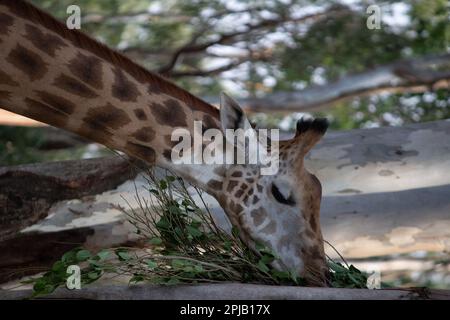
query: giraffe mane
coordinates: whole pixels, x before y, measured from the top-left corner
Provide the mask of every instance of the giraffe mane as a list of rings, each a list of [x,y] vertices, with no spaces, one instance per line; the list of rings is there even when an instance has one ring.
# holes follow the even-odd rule
[[[2,4],[7,6],[16,14],[42,26],[49,30],[54,32],[63,38],[69,41],[75,46],[86,50],[114,65],[118,66],[125,71],[137,81],[143,83],[149,83],[151,86],[149,92],[159,92],[176,98],[188,104],[194,109],[207,113],[215,117],[219,118],[219,113],[217,108],[201,99],[193,95],[162,76],[152,72],[141,66],[122,54],[76,29],[71,30],[66,27],[66,25],[32,4],[22,0],[3,0]]]

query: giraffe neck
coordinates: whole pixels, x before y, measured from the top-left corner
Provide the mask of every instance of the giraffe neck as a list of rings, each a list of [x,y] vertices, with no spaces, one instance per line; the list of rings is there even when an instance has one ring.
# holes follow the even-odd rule
[[[76,30],[68,30],[66,26],[44,12],[21,0],[5,0],[0,3],[0,107],[25,116],[75,133],[94,141],[141,159],[149,163],[177,169],[186,177],[195,180],[198,173],[206,169],[197,166],[188,170],[172,166],[170,162],[170,152],[174,143],[169,139],[174,128],[186,128],[192,132],[194,121],[202,121],[208,127],[218,128],[219,114],[217,109],[157,75],[146,70],[123,56]]]

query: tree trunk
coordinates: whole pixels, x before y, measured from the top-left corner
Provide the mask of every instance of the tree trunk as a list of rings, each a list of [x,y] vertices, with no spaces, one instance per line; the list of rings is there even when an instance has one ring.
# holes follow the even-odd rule
[[[33,224],[46,217],[51,206],[62,199],[75,199],[90,195],[94,195],[113,188],[127,180],[134,177],[136,173],[132,169],[128,160],[118,157],[112,157],[77,161],[67,161],[4,167],[0,168],[0,241],[13,237],[22,229]]]

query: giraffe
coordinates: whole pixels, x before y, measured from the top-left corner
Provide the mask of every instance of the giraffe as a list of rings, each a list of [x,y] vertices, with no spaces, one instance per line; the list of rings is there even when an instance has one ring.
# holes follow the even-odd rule
[[[321,139],[327,128],[326,119],[304,120],[298,121],[295,137],[279,142],[279,172],[274,175],[261,175],[260,166],[243,164],[181,165],[171,162],[171,151],[177,142],[172,140],[171,134],[175,128],[184,128],[194,134],[194,121],[203,121],[203,130],[214,128],[219,130],[244,128],[252,130],[248,119],[238,103],[226,95],[222,95],[220,110],[194,96],[162,77],[148,71],[117,52],[103,45],[78,30],[68,30],[66,26],[38,8],[22,0],[1,0],[0,5],[0,106],[7,110],[69,131],[142,160],[148,164],[166,168],[209,193],[217,199],[231,222],[240,232],[240,237],[252,248],[257,241],[266,245],[277,255],[273,266],[280,270],[292,271],[305,278],[309,285],[327,286],[327,270],[319,217],[321,197],[321,185],[318,179],[304,168],[304,155]]]

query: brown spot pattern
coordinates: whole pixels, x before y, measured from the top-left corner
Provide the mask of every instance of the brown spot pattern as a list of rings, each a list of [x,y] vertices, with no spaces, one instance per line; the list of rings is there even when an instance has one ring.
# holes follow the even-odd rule
[[[317,224],[316,217],[313,213],[313,216],[312,214],[309,220],[310,225],[313,231],[317,231]]]
[[[157,103],[151,103],[151,111],[157,121],[162,124],[174,127],[186,127],[187,125],[186,120],[186,116],[183,109],[179,103],[174,99],[169,99],[164,105]]]
[[[138,144],[132,142],[128,142],[125,147],[125,149],[129,151],[132,154],[146,161],[147,163],[152,164],[155,162],[156,158],[156,153],[154,149],[148,146],[146,146]]]
[[[47,65],[39,55],[18,44],[15,48],[11,50],[6,60],[29,77],[32,82],[41,78],[46,74],[48,69]]]
[[[148,119],[146,114],[145,114],[144,110],[140,109],[134,109],[133,111],[135,115],[138,120],[143,120],[143,121]]]
[[[13,17],[9,15],[4,13],[0,13],[0,35],[4,35],[9,33],[11,30],[10,26],[11,27],[13,25],[14,19]]]
[[[243,195],[244,191],[240,189],[235,193],[235,197],[239,198]]]
[[[2,103],[6,105],[6,101],[10,99],[12,94],[10,92],[2,90],[0,90],[0,103]]]
[[[6,73],[0,70],[0,84],[3,85],[14,86],[18,86],[19,84],[15,81]]]
[[[37,96],[39,97],[41,101],[55,109],[63,113],[68,115],[73,113],[76,107],[75,104],[68,100],[62,97],[54,95],[44,91],[36,91]]]
[[[211,180],[207,183],[207,186],[213,190],[222,190],[222,182],[217,180],[213,180],[215,179]]]
[[[97,125],[94,123],[83,123],[76,131],[78,134],[88,139],[104,145],[106,145],[111,141],[111,137],[112,135],[109,130],[99,130]]]
[[[147,126],[139,129],[132,134],[132,137],[143,142],[149,142],[153,140],[156,134],[152,127]]]
[[[171,162],[171,158],[172,150],[170,149],[166,149],[163,152],[164,159],[165,158],[169,161]]]
[[[53,34],[47,33],[42,32],[40,28],[29,24],[26,24],[25,28],[26,32],[25,38],[31,42],[37,49],[51,56],[51,57],[55,57],[55,51],[63,47],[67,47],[67,45],[60,37]]]
[[[243,207],[239,204],[237,203],[231,202],[229,206],[229,210],[230,209],[232,213],[237,214],[243,211]]]
[[[71,73],[83,82],[97,89],[103,89],[102,76],[103,75],[102,68],[102,64],[101,60],[94,56],[88,56],[81,53],[77,53],[79,54],[68,63],[68,67]]]
[[[131,120],[125,112],[109,103],[106,104],[106,105],[90,109],[83,120],[86,122],[105,126],[113,129],[117,129],[131,122]]]
[[[115,78],[114,83],[112,87],[112,92],[113,96],[122,101],[130,101],[135,102],[137,98],[140,94],[135,84],[127,78],[123,71],[117,68],[114,68],[113,71]]]
[[[252,210],[250,214],[253,220],[255,226],[257,227],[263,223],[267,216],[267,212],[262,208],[258,209]]]
[[[85,98],[94,98],[98,96],[97,94],[83,83],[76,79],[72,77],[68,76],[64,74],[60,74],[55,80],[53,84],[57,87],[63,90],[78,96]]]
[[[155,83],[149,83],[148,88],[148,93],[158,95],[162,94],[164,92],[162,92],[160,87]]]
[[[227,191],[230,192],[238,185],[238,182],[233,180],[229,181],[227,188]]]
[[[203,126],[207,129],[209,129],[214,128],[219,129],[219,126],[217,121],[215,121],[213,117],[207,114],[203,116]]]
[[[25,116],[42,121],[43,119],[47,123],[58,127],[62,127],[66,124],[68,119],[67,115],[60,110],[52,108],[52,107],[46,104],[36,100],[27,97],[24,101],[28,108],[24,113]]]
[[[231,176],[234,177],[242,177],[242,172],[240,171],[236,171],[234,172],[233,172]]]
[[[272,220],[268,225],[261,230],[262,233],[268,234],[272,234],[276,232],[276,228],[277,224],[276,221]]]

